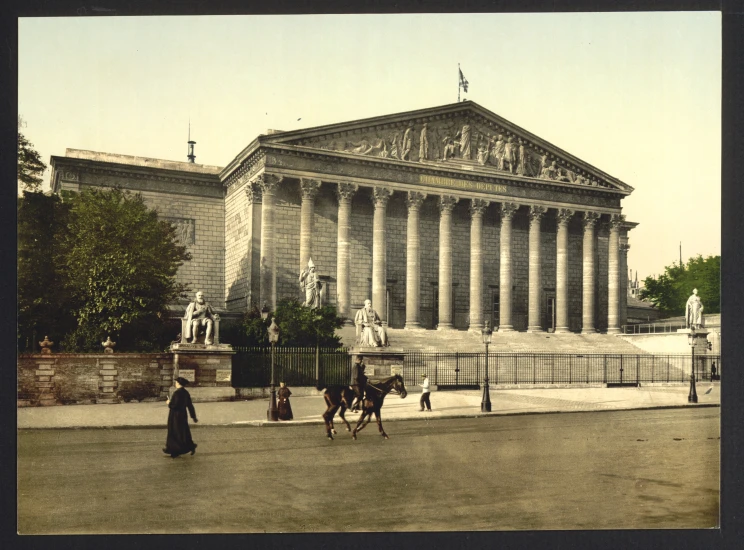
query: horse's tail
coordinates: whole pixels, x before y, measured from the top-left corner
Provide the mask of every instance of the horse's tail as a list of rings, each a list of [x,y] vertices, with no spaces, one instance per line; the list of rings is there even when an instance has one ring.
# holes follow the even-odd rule
[[[326,390],[327,385],[318,381],[315,386],[316,390],[321,391],[323,391],[325,388]]]

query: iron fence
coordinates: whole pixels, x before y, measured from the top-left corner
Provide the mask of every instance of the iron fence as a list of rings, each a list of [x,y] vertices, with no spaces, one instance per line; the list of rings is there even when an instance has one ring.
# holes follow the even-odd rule
[[[688,382],[691,371],[692,354],[562,354],[540,353],[488,353],[488,376],[491,385],[568,384],[628,384]],[[406,385],[418,385],[422,374],[427,374],[431,382],[441,389],[464,389],[481,387],[486,374],[486,356],[484,352],[437,352],[407,351],[404,358],[403,377]],[[283,381],[289,386],[309,386],[337,384],[348,384],[351,376],[351,357],[346,348],[331,349],[299,348],[276,347],[275,360],[275,382]],[[270,384],[271,348],[238,348],[233,361],[233,387],[262,387]],[[695,374],[698,381],[712,380],[712,365],[718,380],[721,374],[721,356],[708,354],[695,356]]]
[[[351,357],[346,348],[297,348],[276,346],[275,351],[275,383],[284,382],[289,386],[314,386],[318,383],[327,384],[348,384],[351,376]],[[271,379],[271,347],[244,348],[237,348],[232,363],[232,386],[237,387],[258,387],[269,386]]]

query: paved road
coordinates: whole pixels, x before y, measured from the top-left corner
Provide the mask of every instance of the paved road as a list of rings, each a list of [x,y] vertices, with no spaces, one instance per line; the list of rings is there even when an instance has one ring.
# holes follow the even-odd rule
[[[354,442],[344,433],[333,442],[325,439],[322,426],[228,427],[195,427],[198,454],[172,459],[161,454],[165,430],[149,429],[90,430],[39,430],[19,432],[19,529],[21,533],[115,533],[302,532],[658,528],[700,528],[716,526],[719,508],[719,409],[707,408],[386,422],[389,441],[382,440],[372,424]]]

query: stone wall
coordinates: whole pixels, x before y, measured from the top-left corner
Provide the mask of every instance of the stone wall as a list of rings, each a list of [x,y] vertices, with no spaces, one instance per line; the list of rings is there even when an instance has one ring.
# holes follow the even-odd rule
[[[59,189],[79,192],[87,188],[100,188],[119,186],[128,191],[141,194],[148,207],[157,209],[160,217],[172,220],[189,220],[193,228],[191,241],[186,243],[187,249],[192,255],[192,260],[183,264],[177,274],[177,281],[188,285],[193,291],[202,290],[211,304],[222,309],[225,302],[225,201],[219,188],[205,187],[197,180],[190,183],[173,183],[159,179],[160,173],[154,173],[145,177],[129,177],[123,172],[103,173],[95,166],[76,167],[76,180],[72,182],[64,180],[59,180]],[[73,162],[76,160],[63,158],[57,162]],[[170,171],[162,173],[170,175]]]
[[[156,400],[164,397],[172,382],[172,356],[168,354],[56,354],[50,355],[19,355],[17,366],[18,378],[18,395],[19,403],[30,405],[37,405],[42,397],[52,397],[51,404],[91,404],[101,401],[103,382],[113,377],[115,402],[123,402],[149,400]],[[44,396],[38,382],[39,361],[51,361],[52,381],[50,391],[44,389]],[[107,373],[102,367],[102,361],[115,361],[114,375]]]
[[[224,286],[225,274],[225,204],[224,199],[183,195],[175,196],[170,194],[147,191],[140,191],[148,206],[157,209],[161,218],[193,219],[195,223],[194,232],[194,243],[187,243],[187,250],[192,254],[192,259],[182,265],[177,274],[177,281],[189,285],[194,293],[198,290],[203,291],[207,300],[215,307],[223,308],[225,300]]]

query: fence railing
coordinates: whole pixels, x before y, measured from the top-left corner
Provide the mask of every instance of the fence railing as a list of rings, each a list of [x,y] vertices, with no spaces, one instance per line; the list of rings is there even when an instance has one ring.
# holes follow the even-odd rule
[[[634,384],[672,382],[688,382],[691,371],[692,354],[653,355],[649,354],[560,354],[538,353],[488,353],[488,376],[491,385],[534,384]],[[292,348],[276,347],[275,358],[275,383],[282,381],[291,386],[308,386],[338,384],[348,384],[351,376],[351,357],[345,348],[334,349]],[[486,356],[484,352],[472,353],[407,351],[404,356],[403,375],[406,385],[418,385],[421,374],[427,374],[431,382],[443,389],[476,388],[482,385],[486,374]],[[263,387],[269,385],[271,373],[271,348],[238,348],[233,360],[232,379],[234,387]],[[708,354],[695,356],[695,372],[697,381],[711,380],[713,363],[717,377],[721,375],[721,356]]]

